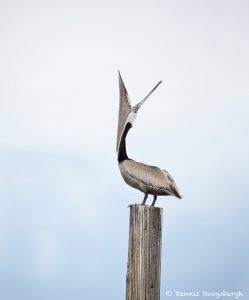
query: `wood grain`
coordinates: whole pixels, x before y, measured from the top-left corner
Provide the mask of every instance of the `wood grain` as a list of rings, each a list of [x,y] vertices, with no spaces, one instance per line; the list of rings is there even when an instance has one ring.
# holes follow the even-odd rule
[[[140,205],[136,205],[130,206],[130,220],[129,239],[128,260],[126,282],[126,300],[160,300],[160,284],[161,262],[162,234],[163,208]]]

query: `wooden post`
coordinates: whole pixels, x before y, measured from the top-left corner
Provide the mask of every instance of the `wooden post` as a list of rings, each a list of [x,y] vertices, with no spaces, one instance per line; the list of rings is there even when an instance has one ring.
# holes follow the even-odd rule
[[[126,281],[126,300],[160,300],[160,283],[161,263],[162,231],[163,208],[140,205],[136,205],[130,206],[130,221],[129,238],[128,261]]]

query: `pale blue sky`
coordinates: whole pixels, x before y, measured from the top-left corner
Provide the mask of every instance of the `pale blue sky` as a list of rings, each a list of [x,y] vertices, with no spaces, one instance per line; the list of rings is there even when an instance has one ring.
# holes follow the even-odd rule
[[[76,1],[0,1],[0,8],[0,270],[0,300],[7,300],[71,300],[124,299],[128,238],[129,203],[142,202],[143,194],[125,185],[119,173],[115,151],[118,108],[118,88],[117,71],[120,70],[133,103],[138,102],[160,79],[164,82],[143,107],[129,134],[127,143],[128,153],[131,158],[164,168],[172,173],[183,196],[182,202],[170,197],[160,197],[158,203],[164,210],[161,299],[174,298],[165,296],[166,290],[240,290],[249,294],[248,235],[248,193],[249,145],[248,141],[249,115],[249,6],[248,1],[204,1]]]

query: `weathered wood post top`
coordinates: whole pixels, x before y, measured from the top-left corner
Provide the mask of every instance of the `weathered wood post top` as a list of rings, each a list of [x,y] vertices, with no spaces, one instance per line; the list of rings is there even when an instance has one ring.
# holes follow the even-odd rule
[[[130,222],[129,239],[128,260],[126,282],[126,300],[160,300],[160,284],[161,262],[162,234],[163,208],[136,204],[130,206]]]

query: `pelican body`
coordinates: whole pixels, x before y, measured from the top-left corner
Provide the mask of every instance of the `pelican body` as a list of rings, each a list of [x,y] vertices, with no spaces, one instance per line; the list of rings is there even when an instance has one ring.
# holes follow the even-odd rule
[[[157,196],[165,196],[170,195],[181,199],[178,189],[172,177],[168,172],[157,167],[144,164],[136,161],[129,158],[126,151],[126,138],[128,133],[132,126],[138,111],[145,101],[161,83],[161,80],[145,98],[132,108],[128,94],[120,74],[119,72],[119,87],[120,93],[119,112],[119,116],[117,138],[117,153],[119,168],[122,176],[125,182],[132,187],[144,193],[144,198],[142,203],[144,206],[149,194],[154,196],[152,206],[154,206],[157,198]]]

